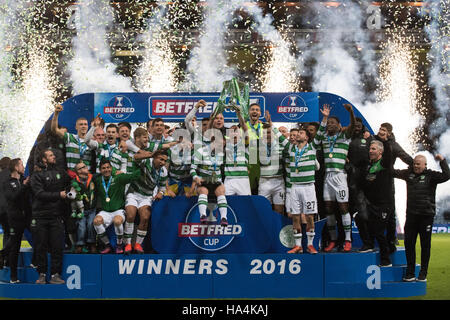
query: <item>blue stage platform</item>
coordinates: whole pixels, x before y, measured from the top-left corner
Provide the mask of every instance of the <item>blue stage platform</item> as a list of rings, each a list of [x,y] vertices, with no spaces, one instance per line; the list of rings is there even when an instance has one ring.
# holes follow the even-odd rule
[[[143,299],[202,298],[348,298],[421,296],[426,294],[426,283],[417,282],[407,283],[401,281],[407,264],[403,247],[391,255],[393,267],[379,267],[380,259],[378,252],[364,253],[350,253],[286,254],[293,245],[291,220],[272,211],[270,204],[265,198],[257,196],[228,196],[230,226],[221,229],[217,221],[217,208],[211,205],[208,226],[199,225],[199,216],[196,206],[196,198],[177,197],[173,199],[164,199],[155,203],[152,209],[151,234],[144,242],[144,249],[158,254],[129,255],[65,254],[63,262],[63,277],[67,283],[63,285],[40,285],[34,284],[38,276],[36,270],[30,267],[32,254],[31,249],[22,249],[20,254],[18,276],[21,284],[9,284],[9,268],[0,270],[0,297],[18,299],[83,299],[136,298]],[[320,236],[325,220],[316,221],[314,245],[319,250]],[[357,230],[353,230],[354,248],[359,248],[360,242]]]
[[[152,299],[159,298],[202,298],[363,298],[420,296],[426,294],[426,283],[417,282],[407,283],[401,280],[406,268],[403,247],[392,255],[393,267],[378,267],[380,253],[320,253],[316,255],[304,254],[190,254],[181,255],[155,254],[134,255],[65,254],[63,267],[66,285],[38,285],[34,283],[38,276],[36,270],[30,267],[32,251],[27,250],[21,251],[18,276],[22,283],[18,284],[9,284],[9,267],[0,271],[0,296],[4,298],[21,299],[89,299],[130,298]]]

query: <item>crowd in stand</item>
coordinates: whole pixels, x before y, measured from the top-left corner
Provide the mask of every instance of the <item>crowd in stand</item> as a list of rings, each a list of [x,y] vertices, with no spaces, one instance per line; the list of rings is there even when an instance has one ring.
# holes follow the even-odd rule
[[[32,149],[27,163],[29,174],[25,177],[25,168],[21,159],[0,159],[0,222],[4,231],[4,247],[0,256],[0,268],[7,264],[11,269],[11,283],[17,283],[17,262],[23,233],[30,229],[33,248],[33,264],[39,274],[38,283],[47,283],[47,253],[50,253],[51,271],[50,283],[65,283],[61,276],[64,249],[76,253],[126,254],[144,253],[143,242],[149,231],[152,203],[166,197],[185,196],[198,198],[199,223],[208,224],[207,207],[210,202],[217,202],[220,225],[227,226],[227,195],[261,195],[269,200],[275,212],[291,217],[295,244],[287,253],[319,253],[312,243],[315,236],[314,221],[327,217],[321,244],[322,252],[369,252],[375,250],[375,239],[379,246],[381,267],[391,266],[390,254],[396,250],[396,226],[394,177],[406,180],[408,193],[405,244],[408,266],[404,281],[414,281],[415,249],[416,238],[420,233],[422,249],[422,264],[418,280],[426,281],[431,242],[431,227],[435,211],[435,186],[450,179],[448,164],[441,155],[436,155],[443,172],[427,170],[425,156],[417,155],[413,160],[395,140],[392,125],[383,122],[375,136],[370,134],[349,104],[343,105],[349,115],[350,125],[341,127],[340,119],[330,114],[331,109],[326,105],[321,107],[322,123],[298,123],[295,128],[275,127],[268,112],[262,117],[260,105],[250,105],[248,119],[243,119],[240,112],[236,111],[239,123],[226,124],[221,113],[213,114],[197,123],[196,112],[207,103],[201,99],[186,117],[185,122],[171,129],[161,118],[149,120],[146,125],[132,130],[132,124],[125,122],[107,124],[99,115],[89,122],[85,117],[77,119],[74,134],[58,124],[58,117],[63,108],[59,104]],[[360,249],[352,248],[351,220],[356,222],[363,245]],[[395,170],[393,166],[398,157],[410,167],[404,170]],[[111,225],[114,230],[117,245],[113,247],[107,231]],[[302,248],[302,237],[306,233],[308,247]]]

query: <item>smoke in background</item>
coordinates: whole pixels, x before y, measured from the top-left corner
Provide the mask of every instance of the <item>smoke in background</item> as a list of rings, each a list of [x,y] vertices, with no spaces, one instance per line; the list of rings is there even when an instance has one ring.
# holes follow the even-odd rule
[[[438,117],[431,127],[429,132],[436,138],[437,142],[436,148],[449,162],[450,158],[450,131],[449,127],[450,119],[450,113],[449,109],[450,103],[450,90],[449,86],[450,82],[450,72],[449,68],[450,64],[448,36],[450,29],[450,4],[448,1],[430,0],[427,3],[428,13],[430,17],[430,22],[425,28],[431,46],[427,57],[431,65],[429,73],[429,85],[433,90],[435,98],[434,105]],[[438,203],[438,208],[450,208],[450,181],[438,186],[436,194]],[[426,153],[428,166],[430,169],[440,170],[433,159],[432,154]]]
[[[430,22],[425,28],[431,47],[427,57],[431,63],[431,67],[429,73],[429,83],[433,90],[435,98],[435,108],[438,114],[438,118],[429,130],[433,136],[440,137],[437,149],[448,158],[450,158],[450,137],[449,120],[450,90],[449,86],[450,80],[450,61],[448,37],[450,30],[450,5],[449,1],[431,0],[427,4],[428,11],[430,18]]]
[[[131,79],[120,75],[115,72],[117,67],[111,60],[111,49],[108,42],[108,29],[112,27],[114,22],[114,17],[113,10],[110,6],[108,0],[82,0],[75,6],[75,17],[76,35],[73,40],[73,57],[68,66],[70,71],[70,78],[72,83],[74,95],[89,92],[130,92],[134,91],[131,85]]]
[[[250,13],[255,23],[253,27],[264,40],[271,43],[268,62],[263,68],[260,68],[258,76],[262,84],[261,92],[288,92],[295,91],[299,80],[296,71],[296,62],[295,55],[291,53],[290,49],[291,45],[273,25],[273,17],[269,14],[265,15],[260,7],[247,5],[245,9]]]
[[[186,80],[183,86],[183,90],[204,92],[213,91],[221,91],[223,82],[232,78],[236,73],[235,69],[227,64],[227,57],[224,42],[229,25],[232,20],[234,12],[242,5],[243,0],[233,0],[229,1],[217,0],[208,0],[205,10],[206,11],[203,23],[201,27],[201,34],[198,45],[191,51],[191,56],[187,63]]]
[[[144,52],[143,59],[137,73],[137,83],[138,91],[143,92],[172,92],[176,91],[178,85],[176,77],[179,72],[177,67],[175,58],[172,53],[170,46],[170,40],[168,37],[171,21],[167,18],[165,7],[159,6],[155,11],[154,17],[150,18],[147,24],[147,28],[141,38],[144,44]]]
[[[35,16],[40,14],[40,6],[29,6],[27,1],[4,1],[0,7],[0,112],[2,116],[0,122],[0,152],[1,156],[19,157],[25,162],[40,130],[51,113],[57,95],[56,90],[61,88],[54,71],[54,61],[51,57],[52,46],[48,39],[48,34],[39,30],[39,24],[35,22]]]
[[[331,92],[344,97],[358,107],[370,98],[364,92],[360,71],[373,73],[377,72],[373,67],[375,63],[371,44],[368,38],[367,31],[361,27],[365,18],[361,10],[361,6],[352,2],[346,2],[335,8],[329,8],[321,3],[312,4],[312,10],[306,18],[313,27],[317,27],[320,36],[318,42],[300,41],[296,45],[302,53],[299,58],[299,65],[303,66],[304,61],[315,59],[312,75],[313,79],[313,91]],[[356,45],[365,49],[358,53],[361,57],[355,56]],[[348,43],[355,44],[350,47]]]

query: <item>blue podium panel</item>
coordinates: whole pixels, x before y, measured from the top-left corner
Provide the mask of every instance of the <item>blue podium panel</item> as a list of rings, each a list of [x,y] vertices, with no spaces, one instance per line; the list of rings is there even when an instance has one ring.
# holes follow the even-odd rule
[[[151,245],[159,253],[246,253],[254,254],[267,253],[278,253],[285,252],[290,248],[281,240],[285,240],[280,233],[285,226],[292,224],[291,220],[273,211],[270,203],[266,198],[259,196],[227,196],[228,210],[227,216],[229,224],[225,229],[219,225],[220,219],[217,207],[213,204],[209,210],[208,225],[200,224],[200,217],[197,206],[197,197],[189,198],[178,196],[173,199],[166,197],[152,205],[152,216]],[[319,239],[321,230],[316,230],[317,239]]]
[[[156,255],[131,255],[127,256],[119,255],[106,255],[102,256],[102,298],[211,298],[213,293],[212,282],[212,278],[215,273],[221,273],[226,268],[226,264],[219,258],[217,259],[208,255],[185,255],[181,256],[173,255],[160,254]]]
[[[396,282],[383,282],[376,286],[374,285],[368,285],[364,283],[332,283],[325,286],[325,297],[328,298],[397,298],[426,295],[426,283],[418,282],[406,282],[398,281]]]
[[[332,253],[324,254],[325,263],[324,281],[327,283],[335,282],[360,283],[366,282],[368,275],[367,270],[369,266],[377,266],[379,263],[376,253],[372,252],[370,253]]]
[[[285,298],[308,297],[323,297],[323,255],[296,254],[294,255],[278,254],[249,255],[220,255],[228,261],[228,269],[226,273],[221,275],[214,275],[214,298]]]
[[[102,298],[109,298],[266,298],[323,297],[323,258],[319,255],[293,255],[273,254],[255,255],[241,254],[173,255],[160,254],[162,255],[134,255],[126,256],[108,255],[102,257]]]
[[[67,282],[61,285],[56,285],[48,284],[42,285],[33,283],[38,279],[38,274],[36,270],[28,266],[31,259],[32,251],[20,252],[21,257],[18,266],[18,277],[22,283],[13,285],[5,284],[0,284],[0,296],[4,297],[21,299],[25,298],[44,299],[72,299],[77,298],[81,299],[101,297],[102,287],[102,276],[100,272],[101,255],[86,255],[64,254],[62,278]],[[10,271],[8,267],[0,271],[0,277],[2,281],[9,282]],[[50,272],[48,272],[47,281],[49,281]]]

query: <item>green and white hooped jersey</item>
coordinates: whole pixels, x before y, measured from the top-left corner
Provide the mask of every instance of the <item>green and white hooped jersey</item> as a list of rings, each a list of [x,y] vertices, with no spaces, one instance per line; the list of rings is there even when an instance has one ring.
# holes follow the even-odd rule
[[[70,133],[66,132],[64,135],[64,141],[66,149],[66,153],[67,169],[74,170],[77,164],[82,160],[86,165],[90,171],[92,166],[90,165],[91,159],[91,150],[87,144],[86,144],[84,139],[80,139],[77,135]]]
[[[149,158],[135,163],[141,168],[141,173],[140,178],[130,183],[127,193],[139,193],[146,196],[152,196],[156,187],[161,191],[165,192],[166,188],[166,183],[168,176],[167,170],[164,166],[159,169],[154,168],[153,163],[153,159]]]
[[[304,147],[300,149],[297,145],[290,144],[288,145],[289,157],[289,163],[288,170],[289,182],[291,185],[315,183],[315,172],[316,150],[311,143],[307,143]]]
[[[223,163],[224,157],[224,152],[220,151],[213,155],[210,148],[210,145],[204,145],[204,146],[195,151],[194,152],[193,159],[190,172],[192,177],[194,178],[198,176],[202,178],[209,183],[213,183],[222,182],[221,172],[220,168]]]
[[[274,134],[273,141],[274,142],[269,145],[264,142],[263,139],[260,139],[259,147],[260,175],[262,177],[267,177],[282,176],[284,168],[283,157],[283,151],[286,146],[289,142],[276,128],[272,130]]]
[[[133,170],[134,156],[139,150],[139,146],[138,148],[130,139],[126,141],[127,147],[128,149],[126,153],[124,153],[127,158],[127,172],[132,172]],[[149,142],[144,150],[147,151],[153,152],[159,149],[162,149],[162,144],[155,142]]]
[[[97,168],[96,172],[100,174],[100,163],[102,159],[108,159],[111,163],[112,167],[116,169],[121,171],[126,172],[127,160],[128,155],[120,151],[117,144],[111,145],[107,143],[98,143],[98,146],[96,150],[96,158]]]
[[[325,172],[343,172],[348,152],[349,146],[351,139],[346,137],[345,132],[340,132],[335,135],[330,137],[325,131],[326,123],[322,122],[316,135],[316,139],[322,146],[324,152],[324,156]]]
[[[289,152],[289,148],[290,142],[283,151],[284,164],[285,174],[286,172],[285,179],[285,185],[286,189],[290,189],[292,186],[291,182],[290,181],[290,171],[289,167],[290,163]]]
[[[245,146],[245,143],[241,140],[235,144],[227,140],[225,148],[225,160],[224,173],[225,177],[230,178],[237,178],[248,177],[248,171],[249,151],[248,146]]]
[[[185,147],[185,148],[179,144],[178,144],[168,149],[169,159],[169,177],[177,182],[187,179],[190,177],[192,154],[191,150]]]

